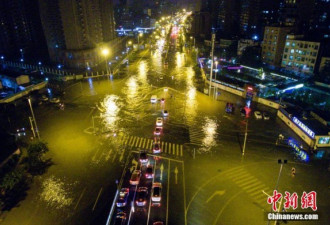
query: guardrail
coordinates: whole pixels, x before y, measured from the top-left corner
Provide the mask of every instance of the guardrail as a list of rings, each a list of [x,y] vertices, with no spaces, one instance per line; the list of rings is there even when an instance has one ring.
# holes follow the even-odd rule
[[[0,100],[0,104],[3,103],[8,103],[27,95],[31,92],[35,90],[39,90],[43,88],[45,88],[48,83],[48,81],[44,81],[40,83],[27,87],[26,89],[11,96],[4,98]]]

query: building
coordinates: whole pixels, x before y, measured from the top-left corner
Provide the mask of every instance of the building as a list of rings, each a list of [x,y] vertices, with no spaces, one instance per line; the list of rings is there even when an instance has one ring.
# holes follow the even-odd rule
[[[307,113],[301,110],[291,107],[286,108],[280,108],[278,111],[277,116],[291,129],[300,137],[303,144],[296,144],[299,148],[309,150],[314,150],[321,151],[326,148],[329,149],[330,145],[330,129],[324,121],[318,114],[312,112],[307,114]],[[307,146],[302,148],[299,146]]]
[[[279,19],[283,26],[289,26],[293,27],[293,31],[296,33],[304,33],[308,31],[315,4],[315,0],[283,0],[280,4],[280,15]]]
[[[320,0],[315,0],[314,10],[312,14],[311,24],[310,29],[315,32],[313,33],[320,35],[322,39],[323,38],[330,38],[330,1]]]
[[[320,61],[319,72],[323,72],[327,66],[327,68],[330,68],[330,56],[326,57],[322,57]]]
[[[283,27],[277,26],[279,27],[266,26],[265,28],[263,41],[262,44],[262,61],[268,64],[268,65],[272,65],[278,67],[282,66],[281,65],[281,61],[285,43],[287,34],[290,32],[291,28],[289,27]]]
[[[100,48],[104,46],[111,48],[112,52],[116,51],[115,44],[117,43],[112,43],[115,38],[115,27],[112,1],[104,0],[83,0],[79,1],[69,0],[39,0],[40,15],[46,38],[49,52],[52,62],[63,64],[69,67],[81,68],[92,67],[96,66],[103,58],[100,54]]]
[[[193,22],[192,20],[191,34],[195,37],[200,37],[205,38],[211,34],[211,22],[210,24],[211,18],[209,12],[196,12],[192,14]]]
[[[307,41],[303,39],[303,35],[287,35],[283,54],[281,67],[291,70],[308,74],[313,74],[317,60],[318,55],[320,47],[320,42]]]
[[[238,41],[237,52],[237,56],[241,56],[242,55],[244,50],[245,50],[245,48],[254,46],[258,46],[260,44],[254,40],[250,39],[241,39]]]
[[[218,18],[217,27],[219,28],[221,36],[230,38],[234,36],[236,37],[240,35],[240,13],[241,5],[239,0],[220,0],[219,5]]]
[[[258,29],[260,29],[261,23],[260,18],[261,4],[261,0],[241,0],[240,19],[240,34],[246,36],[246,37],[250,37],[254,36],[258,34]]]
[[[42,30],[41,21],[40,23],[38,4],[32,0],[13,0],[9,1],[1,0],[0,3],[0,55],[4,57],[8,60],[22,61],[29,61],[44,60],[43,55],[47,55],[47,49]]]

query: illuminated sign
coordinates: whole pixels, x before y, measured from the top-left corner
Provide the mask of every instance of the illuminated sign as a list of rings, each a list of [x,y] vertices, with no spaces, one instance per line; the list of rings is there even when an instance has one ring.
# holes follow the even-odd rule
[[[300,159],[304,161],[308,161],[309,159],[309,158],[308,154],[299,147],[298,144],[297,144],[291,139],[289,139],[288,142],[289,145],[294,148],[295,152],[295,153],[299,158],[300,156]]]
[[[311,130],[304,124],[295,117],[293,117],[293,122],[298,125],[301,129],[311,137],[313,138],[315,137],[315,133]]]

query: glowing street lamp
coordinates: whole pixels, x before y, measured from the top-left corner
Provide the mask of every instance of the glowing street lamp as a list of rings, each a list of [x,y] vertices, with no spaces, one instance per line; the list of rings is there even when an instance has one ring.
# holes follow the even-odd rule
[[[140,37],[144,36],[143,35],[143,33],[139,33],[138,38],[138,46],[139,44]]]
[[[107,62],[107,58],[110,52],[108,48],[103,48],[101,52],[102,54],[105,58],[105,62],[106,70],[107,74],[109,74],[109,67]]]

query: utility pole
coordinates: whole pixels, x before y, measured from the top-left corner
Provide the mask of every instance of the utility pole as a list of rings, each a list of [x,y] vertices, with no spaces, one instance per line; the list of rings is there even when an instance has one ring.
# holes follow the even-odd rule
[[[35,129],[38,139],[40,139],[40,136],[36,121],[33,110],[30,97],[29,96],[28,101],[30,108],[33,119],[34,125],[35,125]]]
[[[278,164],[281,164],[280,167],[279,173],[275,188],[274,190],[277,190],[278,188],[279,182],[283,167],[284,164],[287,164],[287,160],[285,158],[283,161],[280,159],[278,159]],[[272,205],[271,207],[271,212],[273,212]],[[270,220],[268,220],[268,225],[270,224]],[[278,221],[275,221],[275,225],[276,223]],[[281,208],[281,203],[280,206]]]
[[[32,117],[29,117],[29,120],[31,128],[34,138],[36,137],[35,131],[34,128],[33,121]]]
[[[213,69],[214,53],[214,45],[215,39],[215,35],[213,32],[212,37],[212,42],[211,57],[211,69],[210,73],[209,88],[209,96],[211,96],[211,89],[212,77]]]
[[[248,120],[247,118],[246,123],[245,134],[243,147],[242,156],[244,156],[245,152],[246,143],[247,137],[248,124]]]

